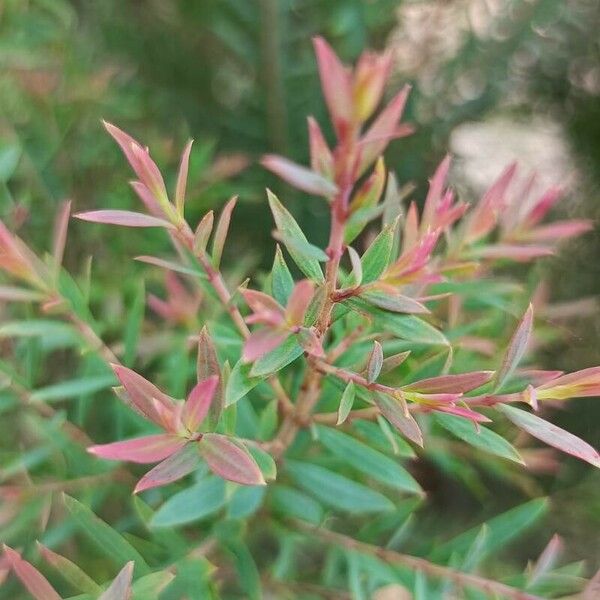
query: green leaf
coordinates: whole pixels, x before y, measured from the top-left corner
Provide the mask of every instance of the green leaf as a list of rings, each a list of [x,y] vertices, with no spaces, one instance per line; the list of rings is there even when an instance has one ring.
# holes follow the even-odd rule
[[[149,574],[150,570],[144,559],[134,547],[119,533],[98,517],[87,507],[75,499],[63,493],[64,503],[74,522],[83,534],[87,536],[93,543],[119,566],[121,566],[129,561],[134,561],[137,573],[141,575]]]
[[[306,257],[302,252],[298,250],[298,246],[303,247],[309,244],[304,234],[294,218],[273,193],[267,190],[269,203],[274,219],[283,242],[292,257],[298,266],[305,274],[308,277],[319,283],[324,281],[323,273],[318,260],[315,258]]]
[[[141,329],[143,323],[145,308],[145,287],[142,282],[138,287],[130,307],[124,332],[124,351],[123,364],[130,366],[133,364],[137,351],[137,347]]]
[[[41,319],[33,319],[25,321],[14,321],[6,322],[0,326],[0,338],[12,337],[67,336],[74,337],[75,333],[70,325],[57,321]]]
[[[238,486],[235,490],[229,501],[227,512],[228,518],[237,518],[239,519],[248,517],[254,514],[260,507],[264,498],[266,490],[266,486]]]
[[[34,402],[49,402],[58,401],[76,398],[97,392],[110,386],[116,385],[117,382],[113,374],[106,374],[81,378],[50,385],[36,390],[31,393],[30,399]]]
[[[288,460],[285,466],[287,471],[297,483],[301,487],[321,501],[335,508],[354,514],[364,514],[391,510],[395,507],[390,500],[378,492],[327,469],[313,464],[296,461]]]
[[[367,363],[367,374],[366,378],[368,383],[373,383],[378,377],[381,371],[383,363],[383,350],[380,342],[374,341],[373,349],[372,350]]]
[[[375,479],[384,484],[396,489],[413,493],[422,493],[422,489],[410,474],[397,462],[365,444],[338,430],[321,426],[317,426],[318,437],[322,444],[334,455],[355,469]]]
[[[248,443],[246,447],[258,465],[266,481],[272,481],[276,479],[277,475],[277,467],[274,459],[270,454],[258,446]]]
[[[0,145],[0,182],[4,183],[9,181],[17,167],[21,156],[21,147],[16,143],[1,142]]]
[[[323,511],[320,505],[313,499],[305,494],[287,486],[277,485],[271,490],[270,499],[275,511],[287,516],[304,520],[316,525],[320,524],[323,518]]]
[[[219,511],[225,504],[225,483],[223,479],[211,475],[202,480],[191,487],[172,496],[162,505],[154,515],[150,522],[150,527],[170,527],[187,524],[208,517]]]
[[[338,412],[337,425],[341,424],[345,421],[349,414],[352,408],[354,402],[355,396],[355,388],[354,384],[351,380],[347,385],[341,397]]]
[[[273,266],[271,272],[271,287],[273,296],[281,306],[286,306],[290,295],[294,286],[294,280],[285,261],[283,254],[279,245],[277,245]]]
[[[361,259],[363,273],[362,284],[366,284],[378,279],[388,266],[393,246],[396,227],[396,222],[385,227],[379,234],[363,255]]]
[[[227,381],[225,393],[225,405],[229,406],[237,402],[262,381],[264,380],[264,377],[253,377],[249,375],[253,365],[239,360],[234,366]]]
[[[245,543],[241,539],[226,535],[221,536],[221,543],[229,552],[238,576],[240,587],[244,593],[244,598],[251,600],[262,600],[263,596],[260,575],[252,554]]]
[[[422,319],[413,315],[405,315],[379,311],[375,319],[376,326],[385,331],[391,333],[397,337],[413,342],[429,345],[440,345],[449,346],[449,342],[441,332]]]
[[[477,448],[501,457],[521,464],[525,464],[517,450],[506,440],[496,433],[480,425],[478,432],[472,422],[454,415],[447,414],[435,413],[435,419],[441,426],[460,439],[469,444]]]
[[[263,378],[276,372],[284,367],[303,354],[303,350],[296,340],[295,336],[291,336],[278,347],[272,351],[264,355],[254,362],[249,373],[250,377],[254,378],[258,377]]]
[[[486,522],[488,530],[484,546],[481,550],[482,557],[494,553],[531,527],[548,510],[548,501],[544,498],[532,500],[514,508]],[[480,533],[481,525],[477,526],[438,546],[433,552],[430,559],[435,561],[446,560],[455,552],[464,557]]]

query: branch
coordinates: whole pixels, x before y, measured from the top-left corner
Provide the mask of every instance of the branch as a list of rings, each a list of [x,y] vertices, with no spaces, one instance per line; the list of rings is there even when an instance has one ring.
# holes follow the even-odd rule
[[[361,553],[370,555],[388,563],[408,568],[431,577],[452,581],[456,585],[462,588],[471,587],[493,596],[501,596],[514,600],[543,600],[541,598],[508,585],[473,574],[455,570],[451,568],[431,562],[423,558],[412,556],[358,541],[348,536],[330,531],[322,528],[316,528],[299,521],[294,521],[295,527],[312,536],[316,536],[325,542],[334,544],[349,550],[355,550]]]

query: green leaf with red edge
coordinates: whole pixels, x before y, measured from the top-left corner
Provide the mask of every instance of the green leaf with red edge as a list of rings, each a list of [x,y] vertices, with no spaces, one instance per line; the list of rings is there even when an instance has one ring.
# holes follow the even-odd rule
[[[319,283],[323,282],[324,278],[322,270],[318,260],[314,257],[308,256],[300,249],[312,246],[309,242],[296,221],[289,211],[285,208],[273,193],[267,190],[269,203],[278,231],[286,248],[300,269],[311,279]]]
[[[498,409],[502,412],[516,425],[534,437],[555,448],[589,463],[596,467],[600,468],[600,454],[588,443],[574,435],[543,419],[532,413],[504,404],[498,405]]]
[[[211,470],[224,479],[245,485],[264,485],[265,481],[261,471],[255,460],[243,445],[234,439],[220,434],[209,433],[204,435],[199,445],[201,454]]]
[[[493,431],[486,428],[480,425],[477,428],[470,420],[448,414],[435,413],[435,419],[438,424],[458,438],[478,449],[524,465],[524,461],[515,447],[502,437]]]
[[[367,363],[366,376],[368,382],[373,383],[379,377],[383,363],[383,350],[381,344],[377,341],[375,341]]]
[[[531,304],[520,321],[510,341],[506,351],[501,365],[497,372],[494,382],[494,391],[499,390],[502,386],[510,377],[518,365],[525,352],[532,331],[533,321],[533,308]]]

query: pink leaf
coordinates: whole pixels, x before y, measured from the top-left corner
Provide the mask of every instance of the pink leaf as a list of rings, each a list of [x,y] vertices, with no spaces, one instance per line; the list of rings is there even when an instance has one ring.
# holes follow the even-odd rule
[[[451,405],[438,405],[433,410],[450,414],[467,419],[476,423],[484,423],[491,422],[491,419],[466,407]]]
[[[134,489],[134,493],[138,493],[145,490],[169,484],[182,478],[195,470],[201,461],[197,443],[191,441],[178,451],[157,465],[142,477]]]
[[[290,295],[286,308],[286,321],[292,325],[302,325],[304,318],[306,312],[312,299],[314,290],[314,284],[309,280],[306,279],[296,283]]]
[[[190,393],[186,400],[181,417],[183,425],[187,428],[189,432],[194,432],[204,420],[209,410],[219,382],[218,376],[214,375],[196,384]]]
[[[353,100],[355,117],[359,122],[363,122],[369,118],[381,100],[385,84],[388,78],[392,62],[392,53],[388,50],[382,54],[378,54],[371,52],[363,52],[359,58],[354,74],[353,89]]]
[[[600,396],[600,367],[593,367],[561,376],[544,383],[537,390],[538,399],[554,399],[559,400],[574,397],[583,397]]]
[[[362,142],[363,144],[361,165],[359,169],[359,173],[363,173],[374,161],[375,159],[383,153],[390,140],[395,137],[399,121],[402,115],[410,90],[410,86],[406,85],[392,100],[374,121],[364,135]]]
[[[172,226],[168,221],[152,216],[130,211],[118,210],[100,210],[75,214],[75,217],[82,220],[91,222],[131,227],[162,227],[171,228]]]
[[[305,352],[312,356],[323,358],[325,355],[321,341],[314,327],[306,328],[308,327],[299,327],[297,333],[297,338],[299,343]]]
[[[278,347],[288,337],[289,333],[274,330],[269,328],[264,328],[253,332],[247,339],[244,344],[242,359],[245,362],[252,362]]]
[[[144,464],[151,463],[155,463],[165,459],[176,452],[184,446],[186,442],[184,438],[173,435],[159,434],[101,445],[90,446],[86,451],[99,457],[111,460],[119,460]]]
[[[164,212],[160,205],[145,184],[139,181],[131,181],[130,184],[149,212],[153,215],[160,218],[164,215]]]
[[[181,158],[176,185],[175,196],[175,204],[178,214],[183,215],[188,174],[189,161],[193,140],[189,140],[185,147]]]
[[[327,198],[333,196],[337,191],[337,187],[334,183],[318,173],[295,163],[287,159],[280,156],[270,154],[262,157],[261,164],[266,168],[276,174],[291,185],[310,194],[322,196]]]
[[[524,354],[531,334],[533,323],[533,306],[530,304],[519,324],[509,343],[500,368],[496,375],[494,387],[496,391],[501,388],[508,378],[511,376]]]
[[[533,259],[553,255],[554,253],[553,249],[547,246],[539,245],[500,244],[493,244],[495,245],[485,246],[472,251],[471,255],[477,258],[490,259],[508,259],[520,262],[526,262]]]
[[[412,383],[402,388],[407,391],[415,391],[427,394],[444,393],[462,393],[470,391],[477,388],[490,381],[494,375],[494,371],[477,371],[470,373],[446,375],[426,379]]]
[[[526,239],[535,242],[556,242],[562,239],[578,236],[594,228],[591,222],[587,220],[568,220],[555,222],[548,225],[538,227],[519,235],[520,239]]]
[[[33,565],[21,558],[20,554],[4,544],[4,555],[7,559],[8,563],[15,574],[26,588],[36,600],[62,600],[47,580]]]
[[[170,398],[150,382],[130,369],[121,365],[111,364],[114,372],[126,391],[132,407],[149,420],[163,428],[171,429],[174,424],[169,417],[173,414],[174,406],[172,399]]]
[[[421,447],[423,446],[423,438],[421,430],[415,420],[400,402],[396,399],[386,394],[376,393],[374,397],[375,403],[383,415],[396,429],[406,437]]]
[[[97,600],[130,600],[132,592],[131,585],[134,563],[135,562],[129,561],[118,574],[109,587]]]
[[[325,140],[318,124],[313,117],[308,118],[309,139],[310,149],[311,167],[312,171],[320,174],[328,180],[333,179],[334,170],[333,163],[333,156]]]
[[[320,37],[314,37],[313,43],[317,59],[319,73],[323,92],[333,125],[339,139],[344,138],[347,134],[353,118],[353,102],[351,82],[351,75],[348,69],[344,66],[324,39]]]
[[[270,311],[276,313],[280,313],[283,317],[284,309],[277,301],[267,294],[259,291],[248,289],[240,289],[240,293],[244,298],[246,302],[253,312],[257,312]]]
[[[600,455],[594,448],[584,441],[574,435],[531,413],[504,404],[498,407],[513,423],[534,437],[566,453],[570,454],[595,466],[600,468]]]
[[[447,155],[437,168],[430,182],[429,189],[424,205],[421,225],[422,231],[427,231],[428,228],[433,228],[434,224],[434,218],[437,212],[438,206],[441,200],[449,170],[451,161],[450,156]]]
[[[200,443],[200,451],[210,469],[216,474],[224,479],[245,485],[264,485],[265,483],[262,473],[254,459],[242,444],[221,434],[210,433],[204,435]]]

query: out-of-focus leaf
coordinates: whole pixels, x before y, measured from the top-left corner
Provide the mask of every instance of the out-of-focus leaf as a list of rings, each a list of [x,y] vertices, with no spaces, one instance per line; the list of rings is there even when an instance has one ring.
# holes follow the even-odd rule
[[[285,464],[286,470],[293,478],[298,485],[323,502],[335,508],[354,514],[364,514],[389,510],[393,509],[393,503],[383,495],[365,486],[318,465],[289,460]]]
[[[260,507],[264,498],[266,490],[265,486],[241,486],[236,489],[229,500],[227,516],[231,518],[247,518],[256,512]]]
[[[59,401],[76,398],[97,392],[116,384],[116,378],[111,374],[107,374],[80,378],[51,385],[38,389],[32,392],[30,398],[34,402],[50,402]]]
[[[380,482],[396,489],[413,493],[422,493],[421,487],[405,469],[395,461],[352,437],[335,429],[319,426],[317,430],[319,439],[331,453],[348,464],[355,469]]]
[[[175,576],[173,573],[166,571],[159,571],[140,578],[132,585],[132,600],[158,600],[162,591],[171,583]]]
[[[322,196],[328,198],[335,194],[337,189],[334,183],[318,173],[312,170],[297,164],[283,157],[275,155],[266,155],[261,159],[261,164],[266,168],[273,172],[291,185],[310,194]]]
[[[301,519],[317,525],[322,521],[323,515],[323,511],[319,503],[309,496],[290,487],[282,485],[277,485],[271,490],[270,497],[274,510],[286,516]]]
[[[9,143],[3,142],[0,145],[0,182],[5,182],[9,181],[17,167],[22,153],[20,146],[15,143]]]
[[[151,527],[171,527],[190,523],[212,515],[223,507],[225,503],[225,481],[219,477],[210,475],[186,490],[177,493],[172,496],[159,508],[150,521]]]
[[[5,545],[4,548],[4,555],[15,574],[19,578],[22,583],[36,600],[62,600],[43,575],[28,562],[23,559],[17,552]]]
[[[88,537],[103,553],[114,561],[118,566],[129,561],[134,561],[138,574],[146,574],[150,571],[145,561],[138,551],[115,530],[97,516],[88,508],[74,498],[64,494],[63,497],[65,505],[75,523],[82,533]]]
[[[477,448],[501,457],[521,464],[525,464],[517,450],[505,439],[494,432],[480,425],[476,429],[473,423],[463,418],[448,414],[442,414],[438,412],[435,416],[436,421],[443,427],[458,438]]]
[[[99,600],[129,600],[131,597],[131,585],[134,563],[132,562],[128,562],[119,573],[104,593],[100,595]]]

